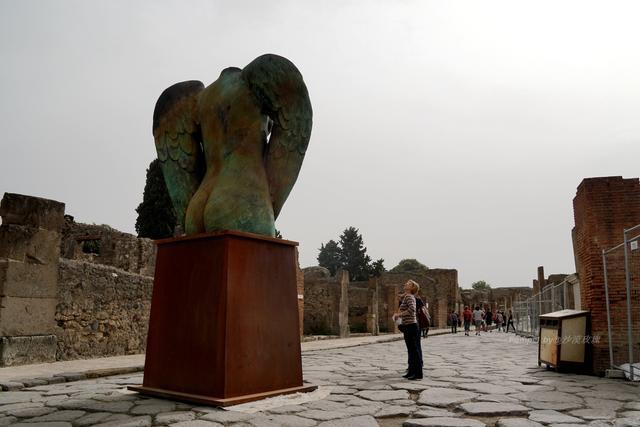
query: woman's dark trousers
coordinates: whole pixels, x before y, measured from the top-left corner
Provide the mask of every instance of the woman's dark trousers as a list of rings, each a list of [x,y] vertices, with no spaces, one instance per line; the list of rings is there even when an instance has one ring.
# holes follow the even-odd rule
[[[420,346],[420,332],[417,323],[411,323],[413,324],[403,325],[403,334],[408,353],[408,363],[409,361],[408,372],[409,376],[413,376],[422,377],[422,367],[419,350]]]
[[[416,341],[421,369],[420,372],[422,372],[423,362],[423,357],[421,344],[421,340],[422,336],[421,335],[423,331],[420,328],[418,323],[418,327],[416,329],[417,336]]]

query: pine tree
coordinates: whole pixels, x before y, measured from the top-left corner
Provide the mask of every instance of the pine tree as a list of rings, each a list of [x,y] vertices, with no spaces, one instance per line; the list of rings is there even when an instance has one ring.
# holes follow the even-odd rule
[[[491,289],[491,285],[487,283],[487,282],[483,280],[480,280],[473,283],[472,284],[472,289],[477,290],[487,290]]]
[[[366,253],[367,250],[363,243],[363,239],[358,230],[354,227],[348,227],[340,237],[341,259],[343,267],[349,272],[350,280],[355,281],[364,280],[368,280],[370,268],[371,259]]]
[[[421,263],[415,259],[404,259],[399,262],[400,263],[389,271],[396,273],[406,273],[423,274],[428,271],[428,267]]]
[[[156,158],[149,166],[146,175],[146,181],[143,196],[143,202],[135,209],[138,214],[135,226],[136,231],[139,237],[144,237],[154,239],[164,238],[173,236],[176,223],[176,216],[168,192],[162,171],[160,161]]]
[[[337,243],[333,240],[331,240],[325,244],[321,244],[320,252],[317,258],[319,265],[328,269],[332,276],[336,274],[337,270],[342,267],[342,257],[341,250]]]
[[[374,277],[380,277],[386,270],[384,266],[384,259],[381,258],[372,263],[370,267],[370,275]]]
[[[333,276],[337,270],[343,269],[349,272],[350,281],[362,281],[367,280],[372,276],[379,276],[385,271],[384,260],[380,259],[372,264],[371,259],[366,253],[367,249],[364,246],[363,239],[358,230],[354,227],[349,227],[341,234],[339,243],[333,240],[321,245],[317,259],[320,266],[327,268]]]

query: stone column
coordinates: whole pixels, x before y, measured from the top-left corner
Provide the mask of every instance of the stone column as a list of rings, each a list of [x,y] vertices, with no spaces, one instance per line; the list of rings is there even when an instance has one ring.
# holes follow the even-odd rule
[[[447,328],[448,306],[448,302],[445,300],[439,300],[434,306],[430,312],[432,323],[434,328]],[[435,309],[436,313],[433,312]]]
[[[387,312],[385,318],[386,323],[387,321],[387,331],[395,333],[399,333],[397,326],[392,318],[392,315],[396,310],[398,306],[398,285],[388,284],[383,287],[384,289],[385,298],[387,305]]]
[[[373,278],[369,283],[369,286],[371,290],[371,300],[369,308],[369,312],[367,316],[367,331],[373,335],[379,335],[379,287],[377,278]]]
[[[0,214],[2,221],[0,228],[0,292],[1,296],[0,311],[0,366],[6,366],[55,361],[56,349],[56,338],[54,334],[57,299],[57,288],[60,238],[60,231],[64,221],[64,204],[56,201],[9,193],[5,193],[0,205]]]
[[[546,280],[544,274],[544,268],[543,266],[539,266],[537,270],[539,289],[540,297],[539,295],[538,302],[538,316],[542,314],[544,314],[543,311],[543,307],[542,303],[543,295],[542,293],[544,289],[546,284]]]
[[[537,270],[538,284],[538,292],[542,291],[546,285],[546,281],[544,271],[544,267],[542,266],[538,266]]]
[[[349,301],[348,296],[349,274],[347,271],[339,270],[336,275],[340,288],[339,319],[340,338],[349,337],[350,333],[349,326]]]
[[[304,274],[299,266],[299,254],[297,246],[296,249],[296,266],[297,270],[296,274],[297,284],[297,296],[298,304],[299,324],[300,336],[304,335],[303,334],[304,328]]]

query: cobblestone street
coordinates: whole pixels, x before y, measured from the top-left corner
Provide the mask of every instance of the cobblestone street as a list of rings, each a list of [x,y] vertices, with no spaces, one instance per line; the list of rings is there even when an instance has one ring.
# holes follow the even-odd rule
[[[33,387],[0,393],[0,425],[85,426],[89,425],[130,426],[168,425],[201,427],[225,425],[266,426],[473,426],[495,425],[507,427],[551,425],[640,426],[640,387],[625,381],[575,375],[558,374],[537,366],[537,345],[509,334],[493,332],[467,338],[463,334],[434,336],[423,341],[425,377],[422,381],[409,381],[402,378],[406,363],[404,343],[399,341],[344,348],[303,352],[305,380],[321,386],[315,394],[323,397],[311,402],[273,406],[250,414],[248,410],[223,410],[143,397],[125,390],[126,385],[142,383],[142,373]]]

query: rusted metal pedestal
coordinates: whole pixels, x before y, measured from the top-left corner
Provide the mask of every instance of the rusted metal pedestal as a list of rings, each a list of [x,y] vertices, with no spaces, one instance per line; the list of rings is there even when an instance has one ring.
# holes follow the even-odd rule
[[[303,384],[297,302],[295,242],[238,232],[229,231],[158,241],[156,266],[143,385],[129,388],[144,394],[216,406],[232,405],[277,395],[312,390],[317,387]]]

